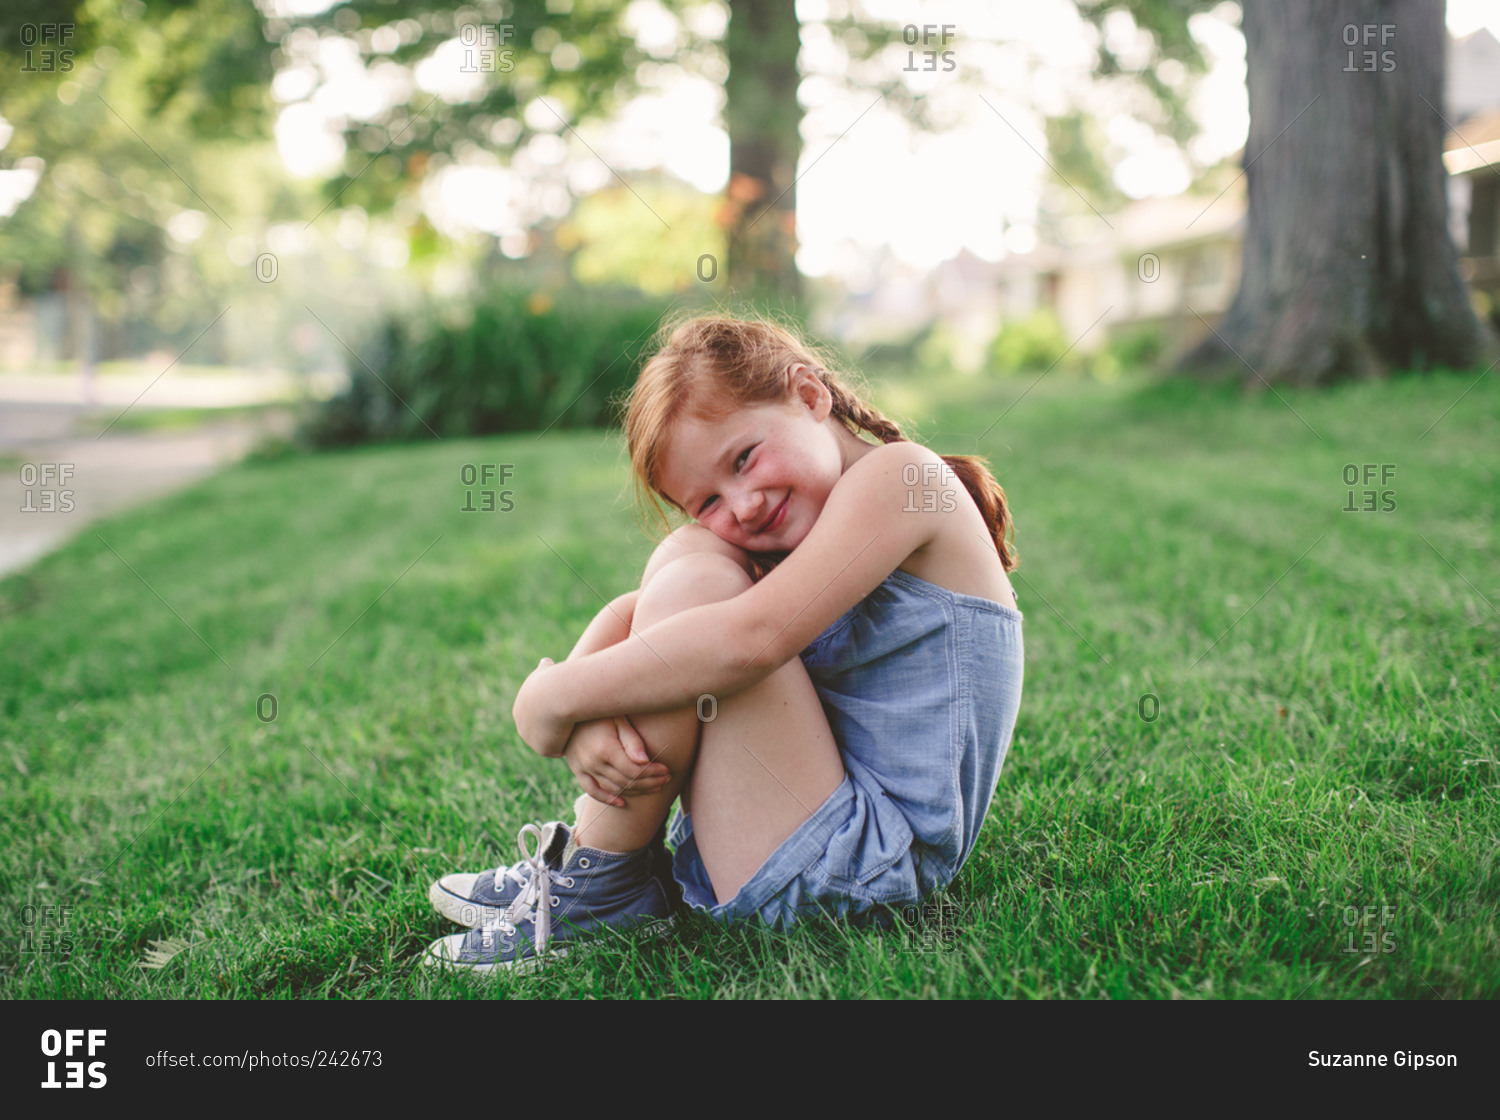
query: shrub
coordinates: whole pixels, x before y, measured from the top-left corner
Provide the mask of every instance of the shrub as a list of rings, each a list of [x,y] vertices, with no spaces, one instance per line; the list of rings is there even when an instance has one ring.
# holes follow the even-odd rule
[[[1057,362],[1068,349],[1068,343],[1059,320],[1050,309],[1040,308],[1024,318],[1004,323],[990,346],[990,366],[1001,373],[1012,373],[1045,370]]]
[[[1142,326],[1129,329],[1110,339],[1107,349],[1122,369],[1133,370],[1153,367],[1159,363],[1165,351],[1165,338],[1159,326]]]
[[[470,304],[441,306],[430,304],[413,313],[390,316],[377,331],[377,341],[353,363],[349,391],[321,405],[304,426],[301,439],[317,448],[380,441],[479,435],[538,429],[601,426],[612,422],[611,398],[633,383],[639,361],[667,304],[637,295],[591,290],[569,290],[553,294],[497,287]]]

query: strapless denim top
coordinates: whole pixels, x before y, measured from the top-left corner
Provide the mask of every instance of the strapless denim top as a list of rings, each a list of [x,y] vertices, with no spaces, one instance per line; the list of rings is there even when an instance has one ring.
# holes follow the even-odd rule
[[[946,589],[897,569],[861,602],[836,620],[800,654],[818,693],[851,779],[870,793],[882,820],[877,826],[889,839],[909,828],[923,891],[937,888],[951,880],[973,850],[1015,729],[1023,683],[1022,613],[1014,607]],[[905,825],[888,813],[898,811]]]

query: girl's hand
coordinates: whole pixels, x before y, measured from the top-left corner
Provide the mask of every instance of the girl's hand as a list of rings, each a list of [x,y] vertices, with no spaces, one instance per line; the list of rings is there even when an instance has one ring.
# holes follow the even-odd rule
[[[576,726],[564,752],[564,756],[583,790],[594,799],[608,805],[625,808],[624,797],[658,793],[667,785],[671,774],[664,764],[652,762],[644,742],[626,716],[591,720]]]
[[[518,692],[513,708],[513,717],[517,731],[525,743],[543,757],[560,758],[566,747],[574,725],[569,722],[562,722],[550,711],[545,699],[545,677],[548,670],[554,667],[552,659],[543,657],[537,669],[528,677]]]

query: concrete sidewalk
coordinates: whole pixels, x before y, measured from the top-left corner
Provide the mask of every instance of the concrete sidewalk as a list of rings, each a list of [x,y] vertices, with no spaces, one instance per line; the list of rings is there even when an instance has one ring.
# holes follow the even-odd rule
[[[195,408],[220,408],[297,401],[309,396],[315,399],[329,398],[346,388],[349,378],[339,373],[315,372],[301,378],[284,372],[183,375],[170,367],[160,374],[98,374],[90,380],[76,374],[0,373],[0,410],[14,404],[91,406],[120,413],[131,406],[144,409]]]
[[[289,410],[278,409],[251,416],[226,416],[187,430],[157,431],[100,430],[129,403],[126,384],[106,389],[105,398],[93,407],[78,401],[18,399],[5,393],[16,389],[16,379],[0,379],[0,576],[19,570],[62,544],[97,519],[190,484],[241,458],[266,435],[288,435],[293,421]],[[226,396],[199,393],[199,407],[223,406]],[[160,407],[157,386],[150,393],[152,406]],[[232,402],[240,389],[224,385]],[[77,379],[46,378],[55,383],[62,379],[77,387]]]

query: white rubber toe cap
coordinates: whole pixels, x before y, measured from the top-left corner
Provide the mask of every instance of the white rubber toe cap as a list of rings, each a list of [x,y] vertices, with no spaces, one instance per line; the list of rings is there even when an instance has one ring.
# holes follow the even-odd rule
[[[431,885],[428,899],[439,913],[458,924],[471,928],[480,925],[486,909],[494,909],[469,900],[480,875],[468,873],[456,873],[445,876]]]

